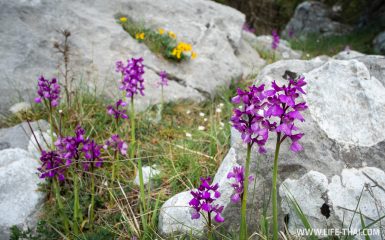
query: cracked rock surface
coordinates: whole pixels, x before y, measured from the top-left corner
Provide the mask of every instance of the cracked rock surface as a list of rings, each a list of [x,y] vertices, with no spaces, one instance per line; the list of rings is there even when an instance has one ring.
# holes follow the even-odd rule
[[[246,17],[236,10],[211,1],[201,0],[135,0],[129,1],[117,0],[112,2],[100,0],[69,1],[49,0],[14,1],[0,1],[0,51],[2,55],[0,63],[0,112],[4,113],[14,103],[35,98],[36,80],[42,74],[47,77],[57,76],[57,68],[60,57],[53,48],[53,42],[63,40],[57,30],[68,29],[72,34],[69,39],[71,45],[70,68],[74,77],[84,85],[94,88],[101,94],[116,98],[121,96],[118,87],[120,77],[115,71],[115,61],[124,60],[130,57],[144,56],[146,97],[137,97],[137,109],[143,109],[160,101],[161,93],[157,86],[159,79],[158,73],[165,69],[171,76],[170,86],[165,89],[165,101],[172,101],[186,98],[199,101],[215,93],[218,87],[229,85],[232,80],[237,80],[247,73],[260,68],[264,63],[256,51],[250,51],[250,46],[245,46],[246,42],[242,42],[242,26]],[[175,32],[180,41],[191,43],[198,56],[195,60],[173,63],[151,52],[145,45],[136,41],[116,23],[114,16],[119,13],[126,15],[138,23],[155,30],[160,27]],[[256,63],[251,65],[247,62],[251,59]]]
[[[314,229],[341,229],[349,229],[353,232],[362,229],[361,214],[366,226],[385,215],[385,172],[380,169],[372,167],[366,167],[358,169],[353,168],[349,169],[345,169],[338,175],[333,176],[329,182],[325,174],[315,171],[310,171],[298,180],[286,179],[282,184],[279,191],[282,198],[282,208],[284,213],[288,215],[289,223],[289,231],[293,234],[297,234],[297,229],[305,229],[301,221],[295,212],[292,202],[293,197],[307,217],[309,222]],[[381,227],[384,227],[383,221],[379,221],[372,226],[368,228],[372,232],[371,239],[381,239]],[[316,235],[322,238],[322,233]]]

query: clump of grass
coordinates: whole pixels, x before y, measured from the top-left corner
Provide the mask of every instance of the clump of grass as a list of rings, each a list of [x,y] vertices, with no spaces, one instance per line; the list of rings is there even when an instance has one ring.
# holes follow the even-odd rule
[[[353,50],[368,54],[373,54],[372,42],[378,32],[377,29],[371,28],[373,29],[357,30],[349,34],[343,35],[326,36],[322,36],[315,34],[310,34],[305,37],[301,38],[293,38],[289,40],[292,48],[296,50],[300,50],[308,54],[307,58],[317,57],[315,56],[324,55],[333,56],[342,51],[347,47]]]
[[[140,42],[142,42],[147,45],[152,52],[162,55],[165,58],[172,61],[180,62],[185,60],[194,59],[197,57],[197,53],[193,51],[191,44],[182,41],[178,41],[175,33],[171,31],[167,31],[161,28],[156,31],[152,30],[154,29],[147,28],[140,24],[136,23],[124,15],[117,17],[117,22],[122,25],[123,29],[127,32],[134,38]]]

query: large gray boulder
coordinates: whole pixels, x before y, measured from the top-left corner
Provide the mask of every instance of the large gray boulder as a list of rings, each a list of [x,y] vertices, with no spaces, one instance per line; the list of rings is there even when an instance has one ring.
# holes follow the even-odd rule
[[[381,54],[385,54],[385,31],[377,35],[373,41],[374,51],[377,53]]]
[[[32,136],[32,133],[29,127],[27,121],[17,125],[9,128],[0,129],[0,150],[11,148],[20,148],[28,151],[28,145],[30,140]],[[36,131],[37,133],[46,131],[49,129],[49,125],[47,121],[43,120],[40,120],[35,122],[31,122],[31,126],[34,132]]]
[[[15,225],[23,229],[32,228],[36,225],[39,209],[43,202],[45,193],[38,191],[38,184],[42,182],[37,173],[37,169],[40,165],[38,152],[35,137],[37,138],[41,146],[45,149],[47,148],[46,143],[50,142],[50,136],[47,135],[48,124],[44,119],[36,122],[32,122],[31,126],[36,136],[33,136],[27,123],[22,123],[10,128],[0,129],[0,239],[9,239],[10,230],[9,228]]]
[[[273,79],[282,85],[285,80],[281,76],[288,70],[303,75],[308,83],[305,89],[308,93],[303,96],[310,108],[302,113],[306,121],[297,125],[305,135],[300,141],[304,148],[303,152],[295,153],[289,151],[289,144],[286,140],[281,147],[279,162],[279,184],[287,179],[295,180],[312,171],[318,171],[326,180],[321,183],[330,183],[344,172],[354,171],[349,168],[373,167],[385,170],[385,134],[382,130],[385,126],[385,92],[384,75],[380,75],[378,69],[369,66],[379,65],[382,60],[374,56],[362,56],[352,60],[337,60],[326,57],[322,57],[310,60],[291,60],[279,61],[264,68],[257,77],[256,84],[264,83],[269,85]],[[275,137],[272,133],[266,145],[267,154],[261,155],[254,149],[251,155],[251,173],[256,174],[255,184],[251,184],[249,188],[248,211],[250,234],[258,228],[258,220],[271,193],[272,168],[275,146]],[[245,165],[246,147],[242,142],[239,133],[233,130],[229,154],[221,164],[220,169],[226,167],[227,171],[218,171],[214,179],[224,179],[219,190],[227,193],[232,191],[226,178],[227,173],[234,165]],[[225,221],[221,226],[230,231],[238,231],[240,215],[240,205],[221,200],[225,207],[223,213]],[[280,211],[280,225],[284,225],[284,215],[289,214],[288,221],[289,227],[295,224],[289,221],[299,221],[286,203],[284,212]],[[338,201],[338,216],[349,211],[356,200]],[[306,206],[318,206],[318,214],[321,214],[320,199],[312,203],[313,198],[308,197],[306,201]],[[301,199],[301,191],[293,192],[293,197]],[[339,191],[329,192],[337,200]],[[372,220],[369,214],[365,220],[368,225]],[[381,178],[373,175],[375,181],[380,182]],[[234,159],[230,162],[226,162],[228,157]]]
[[[43,181],[37,176],[37,169],[40,164],[38,159],[32,158],[29,152],[19,148],[13,148],[11,149],[0,150],[0,232],[0,239],[9,239],[9,228],[15,225],[24,229],[33,227],[36,223],[36,214],[44,199],[44,194],[38,191],[38,184]]]
[[[57,30],[68,29],[71,33],[70,42],[71,50],[70,63],[71,75],[82,84],[97,89],[99,93],[115,98],[122,96],[117,87],[120,76],[114,70],[116,60],[125,60],[130,57],[144,56],[146,96],[137,98],[138,110],[160,101],[161,93],[157,85],[160,70],[166,70],[172,77],[169,87],[165,88],[165,100],[170,101],[187,98],[199,101],[212,94],[220,86],[229,84],[232,80],[242,78],[244,67],[237,54],[242,42],[242,26],[246,17],[235,9],[211,1],[201,0],[161,0],[157,1],[143,0],[128,1],[118,0],[113,2],[100,0],[92,1],[61,1],[57,0],[49,1],[42,0],[32,1],[0,1],[0,51],[2,55],[0,63],[0,112],[6,112],[10,105],[23,99],[30,100],[34,98],[37,78],[42,74],[47,77],[56,76],[62,81],[62,76],[57,76],[57,70],[60,57],[53,48],[53,43],[63,39]],[[119,13],[127,15],[139,24],[156,29],[161,27],[176,33],[179,40],[191,43],[198,56],[195,60],[178,63],[172,63],[153,53],[143,44],[136,41],[116,23],[114,16]],[[252,54],[253,59],[258,58],[257,52]]]
[[[341,233],[350,229],[352,233],[356,233],[375,220],[379,219],[385,215],[385,193],[384,189],[385,183],[385,172],[380,169],[371,167],[345,169],[338,175],[333,176],[330,180],[322,173],[314,171],[309,172],[297,180],[287,179],[283,182],[279,190],[282,198],[282,209],[288,215],[289,221],[288,229],[292,235],[304,235],[303,229],[306,229],[299,217],[295,212],[293,205],[296,203],[300,206],[302,211],[307,217],[310,224],[313,229],[332,229]],[[379,222],[367,228],[367,232],[371,239],[381,239],[381,220]],[[314,233],[319,237],[327,237],[323,231]],[[361,223],[361,214],[364,220],[364,224]]]
[[[329,35],[336,35],[343,34],[347,33],[352,30],[352,27],[333,20],[335,13],[330,9],[323,3],[318,1],[305,1],[297,6],[294,15],[290,20],[286,26],[283,32],[282,32],[284,36],[288,36],[290,31],[296,36],[306,35],[312,33],[312,34]]]

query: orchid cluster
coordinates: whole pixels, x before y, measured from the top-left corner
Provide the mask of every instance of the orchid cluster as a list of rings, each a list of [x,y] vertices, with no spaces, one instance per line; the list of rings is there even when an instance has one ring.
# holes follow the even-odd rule
[[[65,172],[67,168],[67,166],[64,161],[60,156],[57,151],[46,151],[42,150],[40,160],[43,164],[38,169],[41,173],[40,178],[51,178],[51,179],[55,177],[60,181],[64,181],[65,179]]]
[[[84,136],[85,132],[84,129],[79,126],[75,129],[75,136],[73,136],[59,137],[55,143],[56,148],[57,147],[58,151],[63,159],[65,159],[66,163],[66,167],[71,165],[74,160],[77,165],[77,161],[80,159],[81,155],[81,150],[82,152],[81,146],[87,142],[87,141]]]
[[[273,39],[272,44],[272,48],[273,50],[277,49],[280,41],[280,38],[276,30],[273,30],[272,33],[272,37]]]
[[[121,99],[120,99],[113,105],[115,106],[111,105],[107,106],[107,113],[110,115],[114,116],[115,119],[120,119],[118,118],[126,119],[128,118],[127,111],[126,109],[121,109],[121,107],[125,107],[128,104]]]
[[[144,95],[144,80],[143,76],[144,72],[143,58],[132,58],[128,60],[126,66],[122,61],[118,61],[116,64],[116,71],[121,73],[122,77],[120,89],[126,91],[126,96],[128,97],[132,97],[137,94],[140,93],[143,97]]]
[[[307,108],[306,102],[298,102],[299,94],[305,94],[303,87],[307,84],[303,76],[296,79],[289,79],[287,85],[279,86],[273,81],[270,89],[265,90],[265,85],[252,86],[247,90],[238,89],[237,94],[231,101],[236,104],[242,104],[241,108],[235,108],[231,120],[233,127],[240,132],[243,142],[247,144],[247,153],[245,169],[241,168],[235,168],[228,174],[228,178],[233,178],[237,181],[233,185],[235,192],[231,198],[233,202],[237,202],[242,196],[241,218],[240,239],[247,239],[246,212],[247,191],[243,189],[248,189],[250,157],[251,147],[255,142],[258,146],[259,153],[266,153],[265,145],[269,137],[269,133],[276,133],[277,137],[276,148],[274,159],[272,196],[273,208],[273,224],[274,240],[278,239],[278,221],[277,192],[278,158],[280,146],[285,139],[291,139],[290,150],[294,152],[302,151],[303,147],[298,142],[304,134],[297,132],[299,130],[295,122],[305,120],[301,112]],[[278,34],[277,39],[279,40]]]
[[[37,92],[39,96],[39,97],[35,98],[35,102],[37,103],[41,103],[43,101],[48,101],[49,105],[50,108],[58,106],[59,102],[60,92],[60,86],[56,78],[52,78],[52,80],[45,79],[42,75],[38,80],[38,88]]]
[[[218,190],[219,186],[218,184],[210,185],[211,180],[210,176],[206,178],[201,178],[201,184],[196,191],[191,191],[193,198],[189,203],[189,204],[193,209],[191,216],[192,219],[199,219],[203,210],[205,212],[208,214],[208,220],[211,221],[211,214],[214,213],[216,214],[214,218],[216,222],[223,222],[224,219],[221,214],[223,210],[223,206],[219,206],[218,204],[213,204],[214,201],[220,197],[220,193]]]
[[[234,192],[231,197],[231,201],[234,203],[238,203],[242,198],[244,190],[244,182],[245,176],[244,167],[242,166],[238,166],[240,167],[235,166],[232,171],[228,173],[227,178],[229,179],[234,178],[235,181],[230,185],[234,188]],[[250,175],[248,178],[249,180],[250,181],[254,180],[254,177]]]
[[[240,132],[242,138],[245,143],[257,143],[260,153],[266,153],[264,146],[269,136],[269,132],[275,132],[284,134],[282,141],[288,137],[293,141],[290,148],[294,153],[302,150],[302,146],[298,142],[304,134],[293,132],[299,129],[295,125],[295,120],[305,121],[300,112],[308,108],[305,102],[296,103],[296,99],[301,95],[299,93],[305,94],[302,87],[307,84],[302,76],[297,80],[289,80],[288,86],[284,85],[281,87],[277,85],[275,81],[272,82],[272,88],[264,91],[265,85],[263,84],[257,87],[253,86],[249,87],[249,92],[238,88],[237,94],[231,101],[236,104],[242,104],[242,108],[234,108],[234,113],[231,119],[234,128]]]

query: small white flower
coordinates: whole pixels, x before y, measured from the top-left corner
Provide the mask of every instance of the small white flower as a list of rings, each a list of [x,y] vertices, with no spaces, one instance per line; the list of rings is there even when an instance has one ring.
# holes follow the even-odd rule
[[[186,135],[185,133],[186,137],[187,137],[191,138],[192,136],[192,134],[187,132],[186,131]]]
[[[200,126],[199,125],[198,130],[203,131],[205,130],[205,127],[204,126]]]
[[[219,105],[220,108],[223,108],[224,106],[223,102],[222,104],[221,102]]]
[[[61,110],[60,108],[59,113],[62,114],[63,112],[62,108]]]
[[[209,120],[206,118],[204,118],[204,122],[207,122]]]
[[[200,117],[204,117],[205,115],[205,113],[201,112],[199,114]]]
[[[222,122],[220,122],[220,126],[223,127],[224,127],[225,124]]]
[[[192,111],[188,110],[187,109],[186,114],[190,114],[191,112]]]
[[[216,108],[216,112],[219,113],[223,112],[222,111],[221,108]]]

